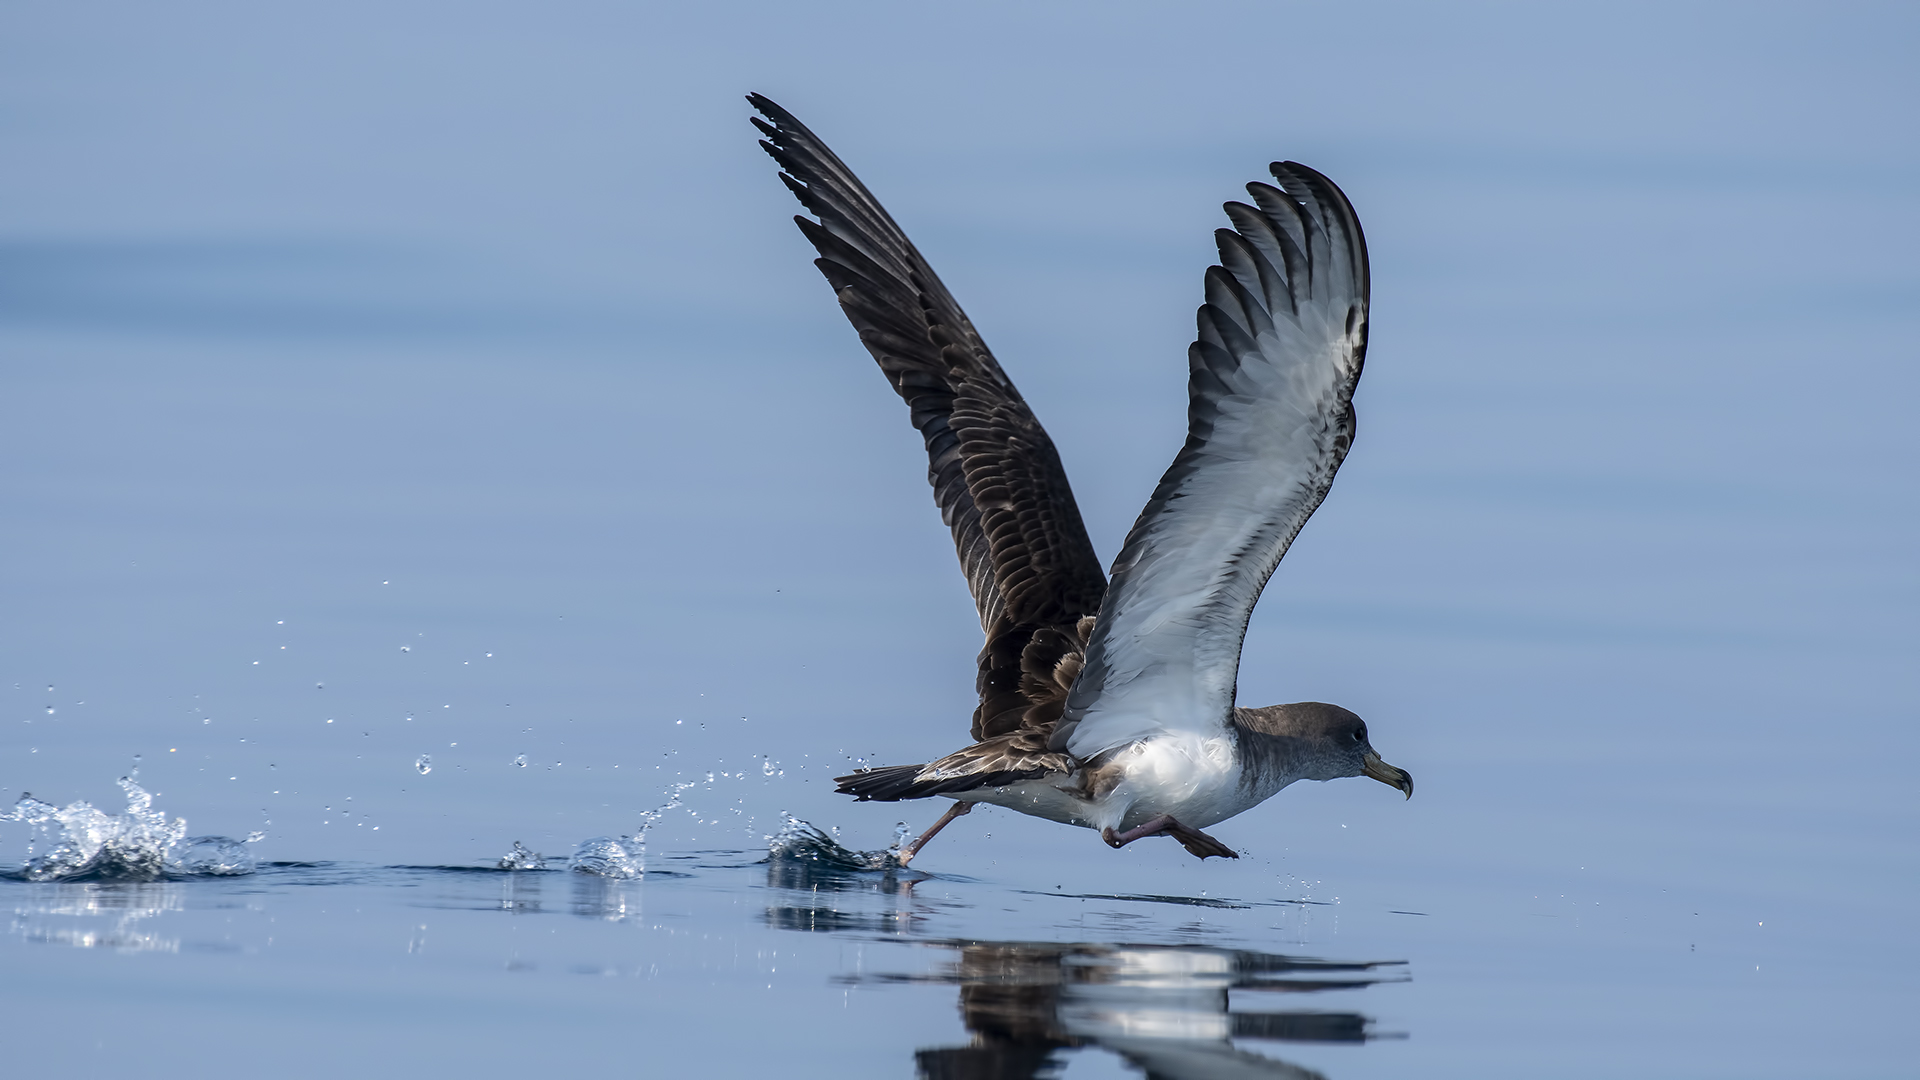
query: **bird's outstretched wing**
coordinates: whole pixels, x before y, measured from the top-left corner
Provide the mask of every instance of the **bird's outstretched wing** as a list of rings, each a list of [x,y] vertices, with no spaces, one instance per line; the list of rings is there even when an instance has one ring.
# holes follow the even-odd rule
[[[1247,187],[1256,205],[1226,204],[1234,229],[1216,231],[1221,263],[1205,272],[1205,302],[1198,312],[1198,340],[1190,347],[1189,436],[1125,540],[1085,660],[1050,745],[1083,760],[1167,729],[1217,734],[1228,726],[1244,632],[1258,596],[1295,536],[1326,495],[1355,435],[1353,396],[1366,348],[1369,281],[1364,236],[1348,200],[1332,182],[1310,168],[1286,161],[1270,166],[1278,187],[1258,182]]]
[[[971,733],[978,740],[1055,722],[1084,647],[1080,622],[1097,610],[1107,587],[1054,445],[954,299],[881,205],[829,148],[785,109],[755,93],[748,100],[768,120],[752,119],[766,139],[760,144],[783,168],[782,179],[815,219],[794,219],[821,255],[817,262],[861,339],[910,410],[912,423],[924,437],[935,500],[952,535],[987,637],[979,659],[980,702]]]

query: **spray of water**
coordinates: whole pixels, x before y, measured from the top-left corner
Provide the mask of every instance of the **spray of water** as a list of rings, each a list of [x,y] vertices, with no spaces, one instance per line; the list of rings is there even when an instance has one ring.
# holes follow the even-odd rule
[[[784,814],[784,823],[779,831],[767,837],[769,860],[812,863],[835,869],[854,870],[889,870],[901,867],[900,852],[910,831],[904,823],[897,825],[893,842],[887,849],[875,851],[857,851],[840,844],[833,836],[809,822],[789,814]]]
[[[669,789],[667,802],[653,810],[642,813],[640,826],[633,834],[616,837],[595,837],[582,841],[569,861],[569,869],[576,872],[623,880],[645,878],[646,835],[663,816],[681,807],[683,793],[696,785],[692,782],[678,782]]]
[[[17,873],[30,881],[97,880],[153,880],[172,877],[243,875],[254,872],[257,863],[247,845],[264,838],[258,831],[243,841],[221,836],[188,836],[185,818],[168,819],[165,813],[152,808],[152,797],[129,776],[117,781],[129,801],[125,812],[113,815],[81,800],[62,808],[24,793],[10,813],[0,816],[0,821],[18,821],[30,828],[27,858]]]
[[[496,864],[497,869],[513,871],[543,869],[546,857],[528,848],[521,841],[514,841],[512,849],[500,858]]]

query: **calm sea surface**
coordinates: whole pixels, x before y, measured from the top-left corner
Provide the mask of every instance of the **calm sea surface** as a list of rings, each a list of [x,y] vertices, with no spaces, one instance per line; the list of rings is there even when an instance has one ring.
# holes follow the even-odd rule
[[[225,1073],[244,1061],[286,1076],[463,1072],[493,1076],[552,1066],[716,1075],[993,1077],[1146,1075],[1163,1077],[1578,1076],[1897,1076],[1915,958],[1905,921],[1834,898],[1788,907],[1731,890],[1653,888],[1603,873],[1520,871],[1505,879],[1466,881],[1421,865],[1410,881],[1359,871],[1341,883],[1299,881],[1250,856],[1195,890],[1171,843],[1123,866],[1101,857],[946,871],[932,846],[915,869],[866,868],[886,853],[850,851],[806,824],[791,820],[765,850],[649,851],[589,873],[518,847],[508,856],[527,868],[268,861],[249,873],[139,881],[0,882],[11,924],[1,944],[15,1067],[94,1077],[148,1068]]]

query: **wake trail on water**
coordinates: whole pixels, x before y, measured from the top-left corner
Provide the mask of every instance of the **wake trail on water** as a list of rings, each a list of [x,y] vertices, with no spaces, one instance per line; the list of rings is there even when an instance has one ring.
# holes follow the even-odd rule
[[[840,843],[831,833],[788,813],[779,831],[766,836],[768,861],[808,864],[828,869],[855,871],[880,871],[902,869],[901,852],[910,830],[903,822],[896,828],[893,843],[885,849],[866,851],[851,849]],[[620,880],[641,880],[646,876],[646,837],[650,828],[664,815],[677,808],[684,785],[675,789],[666,804],[643,815],[642,825],[633,834],[614,837],[600,836],[581,841],[566,862],[569,871]],[[512,871],[545,870],[548,859],[516,840],[511,849],[496,862],[496,869]]]
[[[641,880],[646,876],[646,835],[665,815],[681,807],[684,793],[696,784],[689,782],[678,782],[669,789],[667,801],[659,807],[641,814],[639,827],[633,833],[615,837],[597,836],[581,841],[567,861],[567,868],[575,872],[619,880]],[[512,848],[497,861],[496,869],[512,871],[543,870],[548,858],[528,848],[519,841],[514,841]]]
[[[187,836],[188,822],[152,808],[153,797],[129,776],[117,780],[129,801],[125,813],[111,814],[81,800],[62,808],[23,793],[12,811],[0,817],[0,821],[18,821],[30,828],[27,861],[12,875],[30,881],[116,880],[135,881],[252,874],[258,863],[248,846],[264,838],[263,832],[252,832],[244,841],[217,835]]]
[[[79,800],[64,808],[23,793],[11,811],[0,815],[0,822],[20,822],[29,828],[26,861],[13,871],[0,870],[0,875],[33,882],[90,881],[151,881],[255,874],[260,864],[249,847],[265,837],[257,830],[243,840],[221,835],[188,836],[188,821],[153,808],[153,795],[136,783],[137,771],[116,781],[128,798],[125,812],[114,814]],[[901,852],[910,830],[900,822],[889,847],[871,851],[848,848],[830,831],[783,811],[780,829],[764,836],[768,862],[799,864],[840,871],[886,871],[902,869]],[[616,880],[641,880],[647,876],[647,834],[673,811],[684,810],[700,820],[700,812],[684,804],[684,795],[699,784],[688,780],[670,786],[665,803],[639,815],[639,825],[630,835],[596,836],[580,841],[564,864],[568,871]],[[505,871],[538,871],[556,862],[516,841],[492,868]],[[768,778],[784,774],[769,761],[762,770]]]
[[[640,815],[639,826],[630,834],[591,837],[578,843],[565,865],[572,872],[619,880],[642,880],[647,874],[647,838],[650,831],[675,810],[683,810],[700,822],[703,812],[684,803],[689,790],[703,786],[696,781],[678,781],[666,790],[666,802]],[[910,831],[904,822],[897,825],[892,844],[883,850],[863,851],[846,848],[833,834],[783,811],[781,828],[765,837],[769,861],[813,864],[825,868],[844,870],[890,870],[902,867],[901,850]],[[496,870],[541,870],[550,860],[515,840],[512,848],[496,861]],[[760,770],[767,781],[786,774],[768,758]],[[747,773],[708,772],[704,785],[711,788],[717,777],[747,779]]]

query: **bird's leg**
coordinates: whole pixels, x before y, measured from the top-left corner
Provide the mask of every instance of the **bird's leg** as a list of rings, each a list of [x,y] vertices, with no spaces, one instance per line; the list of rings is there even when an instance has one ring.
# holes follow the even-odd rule
[[[1178,824],[1171,815],[1161,814],[1129,830],[1118,832],[1110,827],[1103,828],[1101,833],[1103,840],[1116,850],[1138,839],[1159,834],[1167,829],[1171,825]]]
[[[956,801],[942,817],[931,827],[909,844],[904,846],[897,857],[899,865],[905,867],[921,848],[953,820],[970,812],[974,806],[971,802]]]
[[[1200,858],[1215,857],[1238,858],[1238,853],[1204,832],[1181,824],[1171,814],[1161,814],[1129,830],[1118,832],[1110,827],[1102,829],[1102,837],[1112,847],[1119,848],[1138,839],[1163,833],[1174,837],[1190,853]]]

